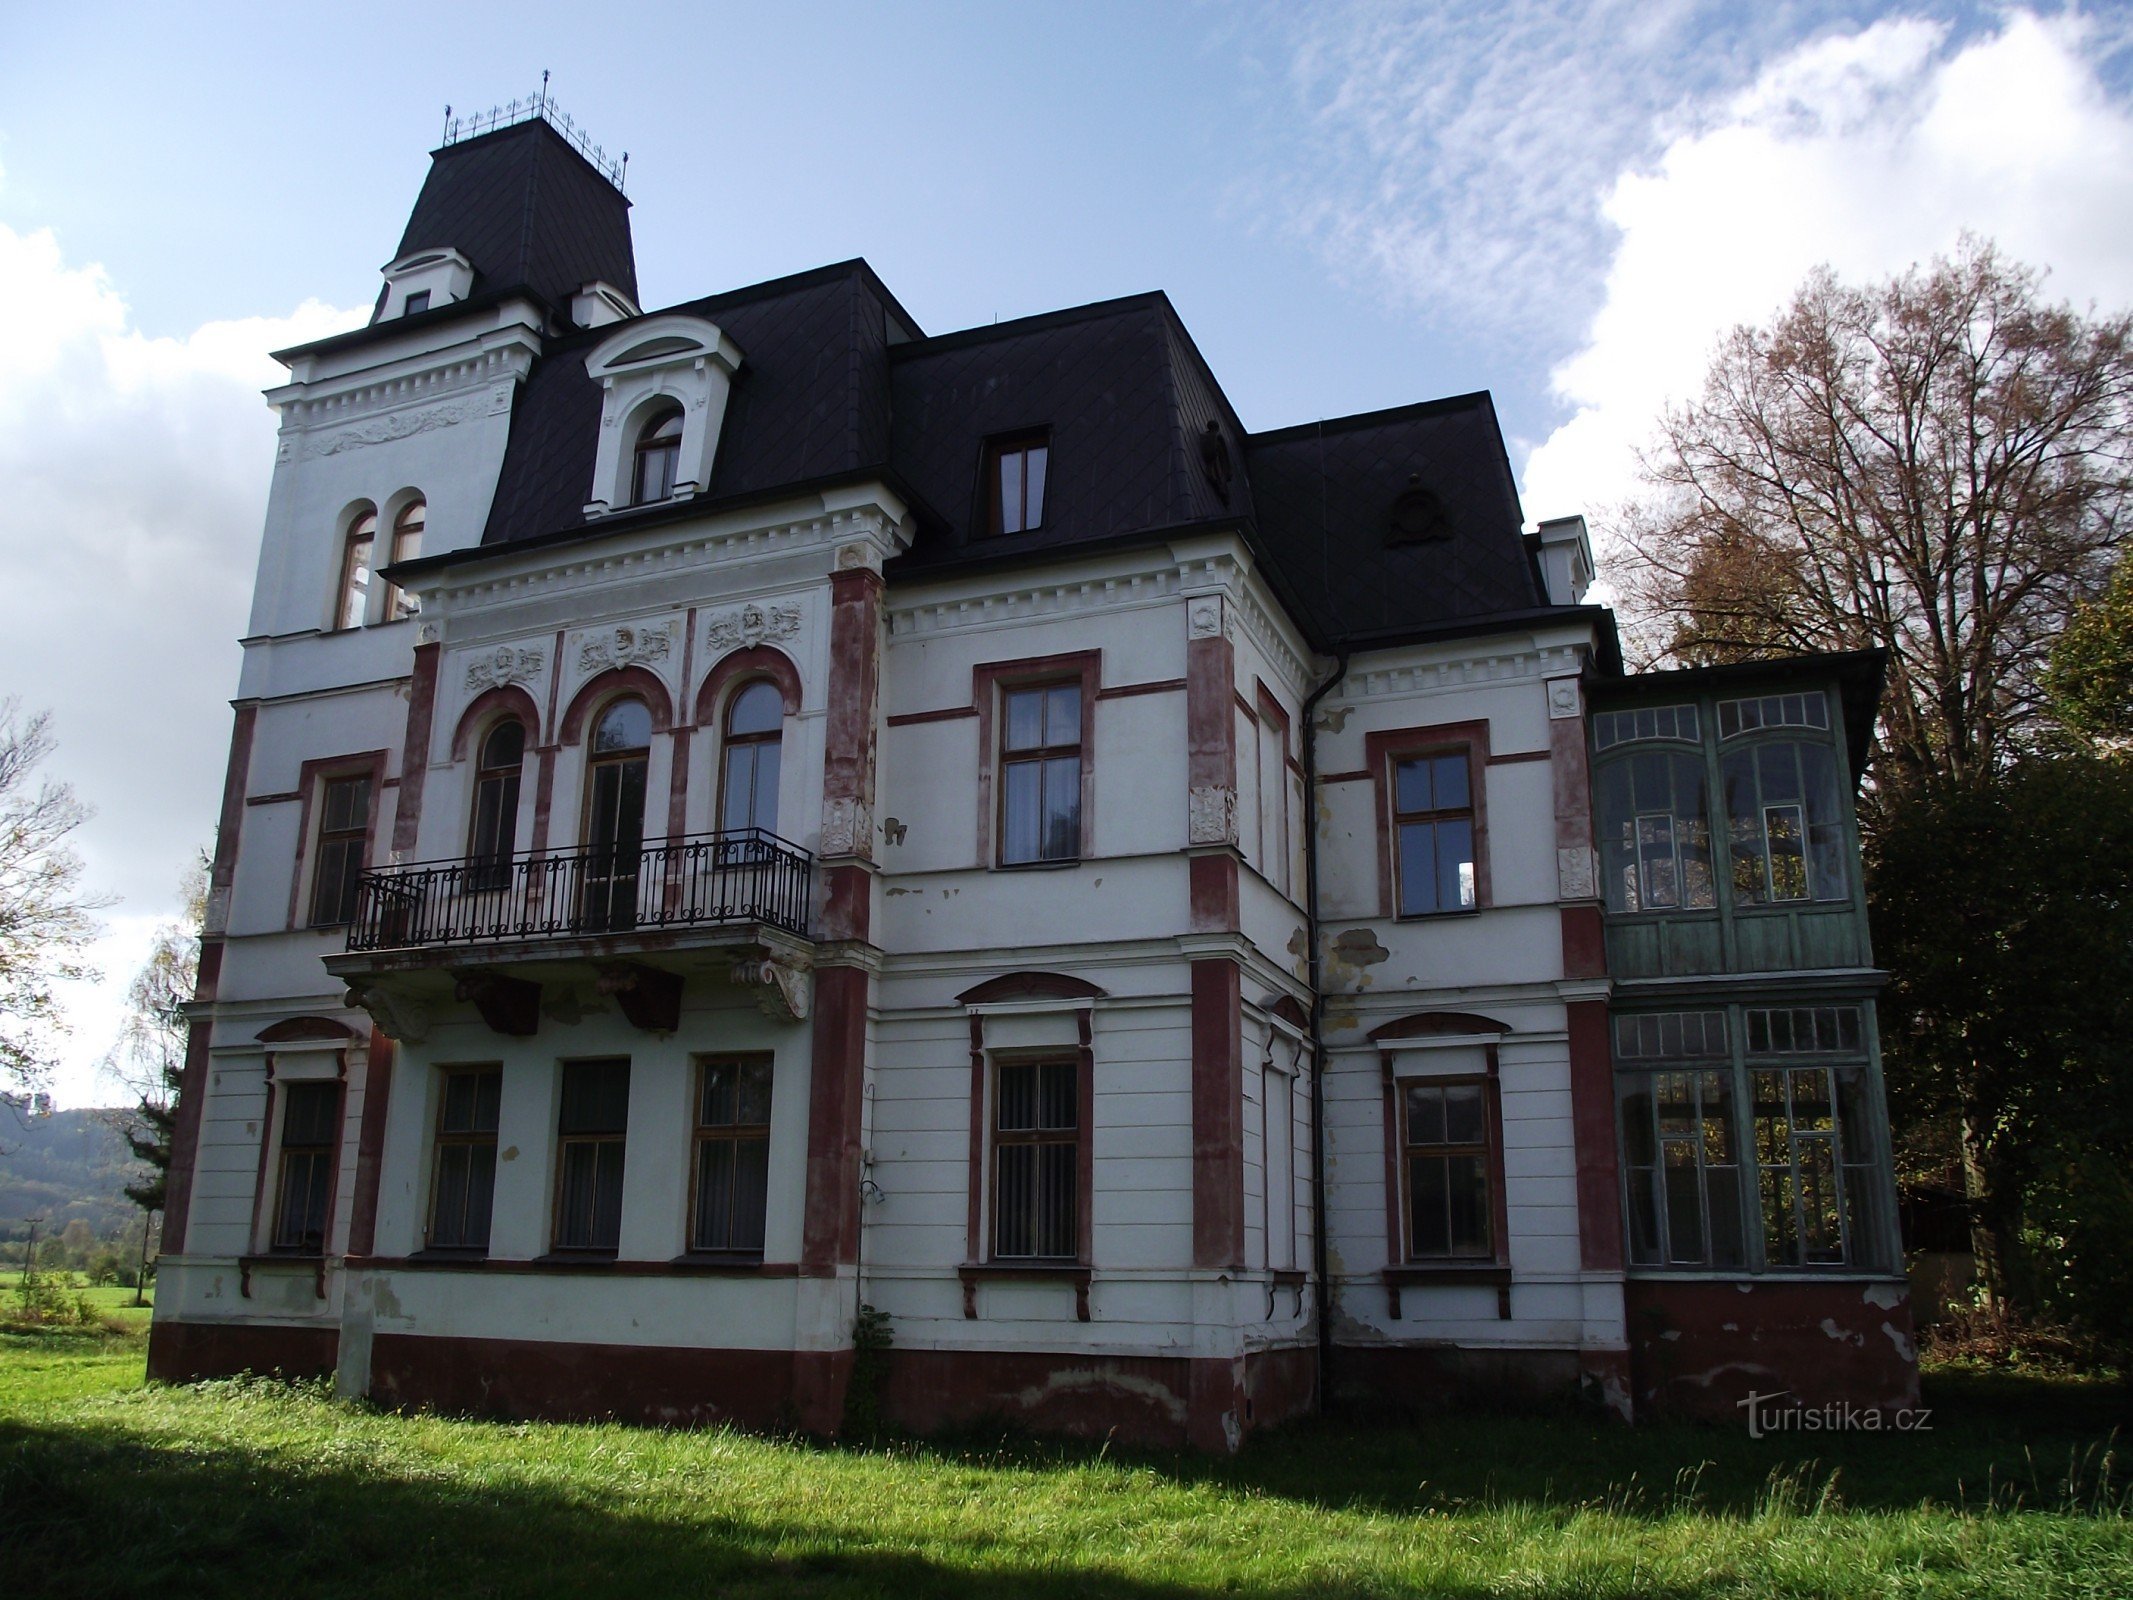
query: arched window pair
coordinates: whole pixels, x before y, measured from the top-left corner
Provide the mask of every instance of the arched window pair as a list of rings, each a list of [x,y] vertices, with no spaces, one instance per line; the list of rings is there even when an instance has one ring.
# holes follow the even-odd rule
[[[369,606],[378,520],[375,510],[364,508],[350,524],[344,543],[334,622],[335,630],[354,629],[370,621]],[[418,497],[402,509],[394,519],[388,565],[419,557],[426,520],[426,502]],[[415,598],[395,585],[386,584],[380,621],[394,621],[414,614],[418,608]]]

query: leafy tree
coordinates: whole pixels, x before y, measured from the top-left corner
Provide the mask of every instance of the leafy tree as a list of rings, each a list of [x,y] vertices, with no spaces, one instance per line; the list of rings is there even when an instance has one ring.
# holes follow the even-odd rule
[[[165,1207],[177,1105],[190,1027],[184,1009],[195,993],[207,888],[207,860],[203,853],[181,881],[184,917],[158,928],[149,956],[129,985],[126,1023],[120,1040],[105,1065],[133,1094],[135,1104],[119,1117],[119,1128],[134,1156],[148,1167],[147,1174],[124,1191],[144,1211],[140,1275],[146,1278],[149,1217]]]
[[[1667,412],[1643,466],[1652,494],[1625,511],[1620,528],[1632,551],[1621,581],[1649,653],[1697,663],[1877,646],[1890,652],[1879,777],[1884,787],[1993,769],[2033,741],[2044,714],[2046,660],[2073,607],[2101,590],[2133,518],[2133,317],[2094,318],[2040,299],[2038,274],[1973,238],[1949,258],[1876,285],[1850,286],[1820,269],[1768,327],[1738,328],[1718,347],[1699,399]]]
[[[2133,762],[2086,756],[2026,759],[1999,773],[1977,773],[1920,786],[1890,809],[1869,851],[1869,881],[1877,955],[1893,974],[1881,1010],[1892,1118],[1899,1126],[1954,1126],[1975,1223],[1973,1245],[1989,1302],[2071,1309],[2120,1348],[2133,1348],[2133,1304],[2123,1236],[2111,1219],[2133,1213],[2123,1189],[2095,1183],[2099,1171],[2133,1172]]]
[[[2078,608],[2052,651],[2043,683],[2056,721],[2077,745],[2125,750],[2133,747],[2133,554],[2122,557],[2112,582],[2102,595]]]
[[[48,712],[23,716],[15,698],[0,700],[0,1094],[25,1105],[50,1068],[49,1035],[64,1027],[54,991],[56,982],[89,975],[81,956],[97,930],[90,912],[106,902],[83,893],[80,860],[66,845],[67,836],[91,814],[66,785],[45,780],[30,788],[35,770],[56,747]]]

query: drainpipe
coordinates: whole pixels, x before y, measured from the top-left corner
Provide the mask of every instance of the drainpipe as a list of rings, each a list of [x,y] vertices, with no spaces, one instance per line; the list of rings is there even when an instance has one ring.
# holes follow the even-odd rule
[[[1324,1059],[1322,1028],[1324,1005],[1318,907],[1319,851],[1315,709],[1321,700],[1344,679],[1350,662],[1346,650],[1340,650],[1333,673],[1308,696],[1301,707],[1303,784],[1307,811],[1305,897],[1308,971],[1311,999],[1307,1036],[1314,1060],[1311,1080],[1315,1306],[1318,1344],[1318,1400],[1320,1414],[1327,1412],[1331,1350],[1329,1267],[1326,1218],[1325,1108],[1323,1085]]]

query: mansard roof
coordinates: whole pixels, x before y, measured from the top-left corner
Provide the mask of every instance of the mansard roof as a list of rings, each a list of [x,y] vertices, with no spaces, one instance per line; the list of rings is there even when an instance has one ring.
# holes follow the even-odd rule
[[[604,280],[636,300],[637,286],[627,198],[546,120],[533,118],[432,151],[431,165],[394,257],[399,260],[428,249],[458,249],[475,268],[475,296],[525,290],[552,307],[567,307],[572,296],[585,282]]]

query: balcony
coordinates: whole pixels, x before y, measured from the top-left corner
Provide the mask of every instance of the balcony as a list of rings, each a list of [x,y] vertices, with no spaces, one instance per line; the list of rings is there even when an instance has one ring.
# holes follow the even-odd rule
[[[349,1003],[366,1008],[390,1038],[420,1038],[444,1005],[471,1001],[499,1033],[532,1034],[543,1015],[614,1002],[634,1023],[661,1032],[677,1026],[682,988],[690,980],[718,979],[751,990],[767,1013],[795,1021],[806,1014],[809,995],[812,856],[765,829],[746,829],[654,840],[625,848],[606,846],[395,865],[362,874],[343,953],[325,958],[327,971],[349,983]]]
[[[805,938],[810,900],[812,859],[806,851],[762,829],[746,829],[650,841],[629,849],[605,847],[420,863],[373,870],[362,875],[346,947],[351,952],[627,934],[648,930],[759,923]]]

